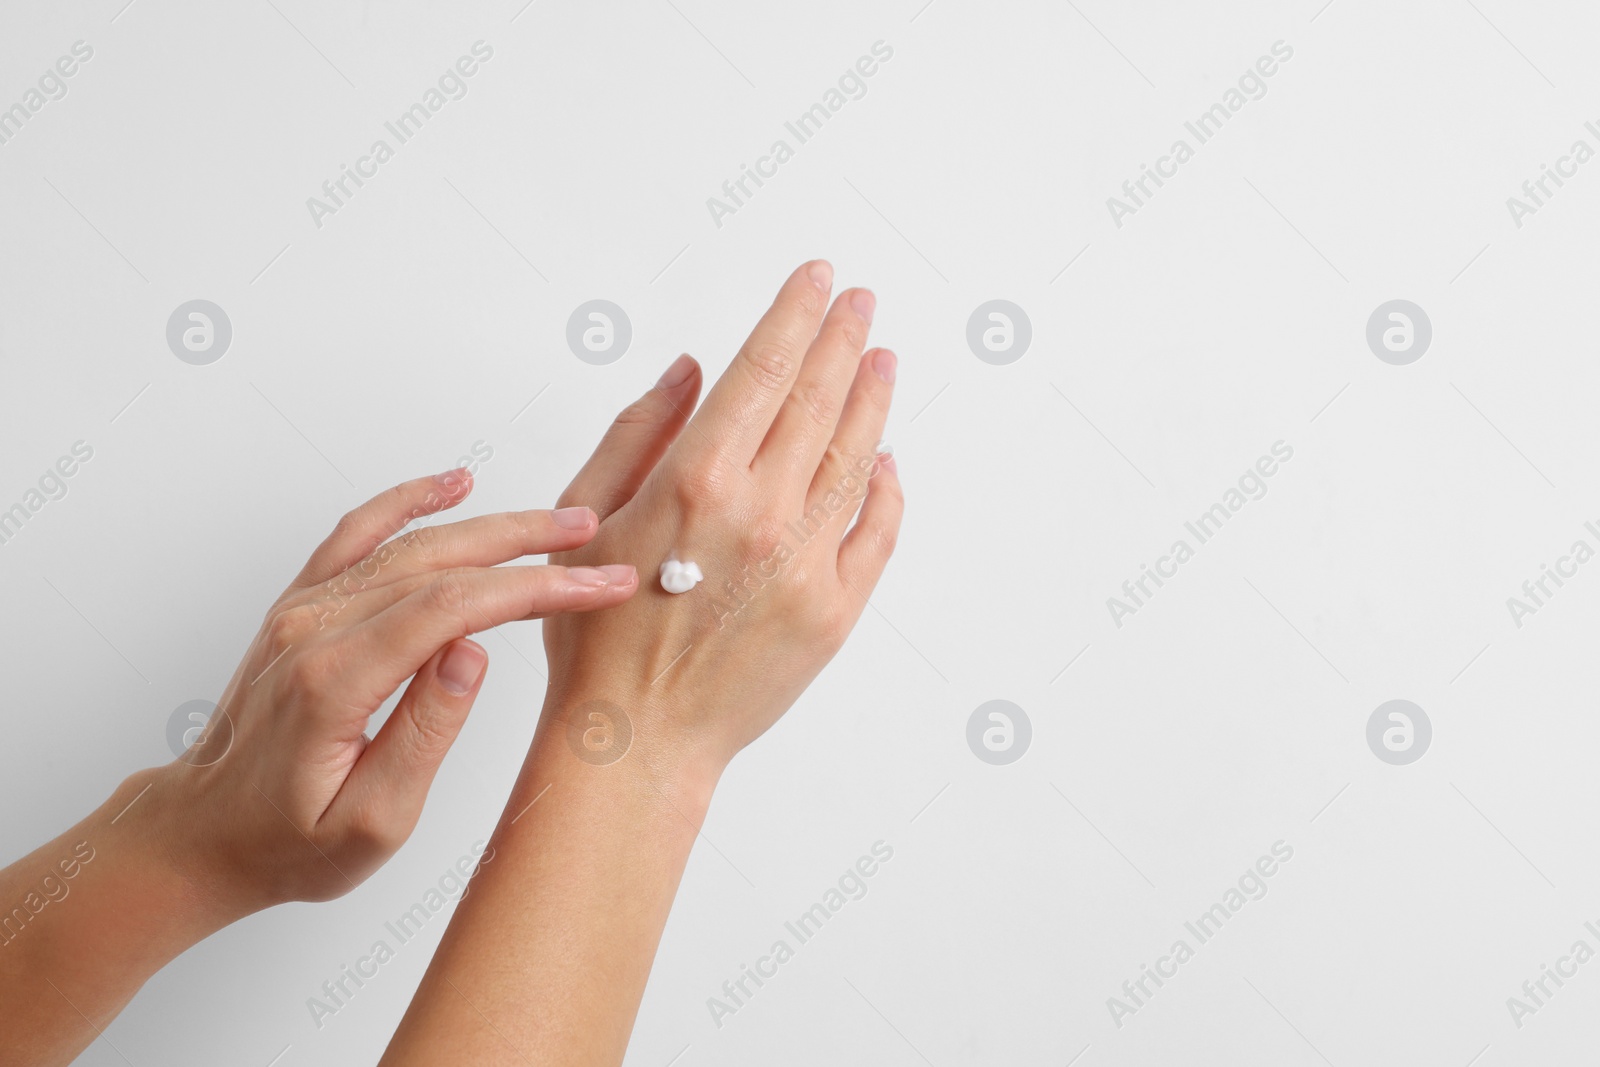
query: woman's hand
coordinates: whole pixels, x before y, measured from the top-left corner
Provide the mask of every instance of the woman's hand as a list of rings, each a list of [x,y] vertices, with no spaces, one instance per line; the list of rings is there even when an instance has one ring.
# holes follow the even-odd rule
[[[627,605],[606,613],[550,619],[544,628],[552,676],[546,715],[560,721],[581,747],[627,743],[638,758],[672,768],[702,767],[714,776],[732,755],[772,725],[836,652],[856,622],[893,549],[903,504],[893,461],[876,453],[891,401],[896,358],[884,348],[863,352],[876,301],[868,290],[847,290],[828,308],[833,269],[821,260],[801,266],[790,278],[691,422],[701,377],[693,360],[682,356],[650,393],[624,412],[561,500],[588,503],[600,512],[600,533],[585,546],[554,557],[569,565],[623,559],[638,567],[646,587]],[[659,565],[669,558],[697,563],[705,579],[685,594],[668,594],[656,579]],[[609,762],[605,752],[594,751],[591,762]]]
[[[134,786],[156,785],[126,820],[150,826],[177,866],[193,875],[225,909],[240,914],[290,900],[327,900],[353,889],[399,848],[415,826],[434,775],[472,706],[488,663],[485,651],[465,636],[510,621],[611,607],[628,599],[639,585],[634,567],[494,566],[523,556],[578,548],[594,537],[598,520],[587,507],[496,514],[399,533],[416,518],[455,506],[472,488],[466,472],[456,471],[399,485],[346,515],[271,609],[202,735],[180,759],[165,767],[135,776]],[[408,677],[413,679],[383,727],[368,742],[366,722]]]
[[[832,270],[817,261],[797,270],[691,422],[700,383],[698,366],[683,356],[648,395],[623,412],[562,499],[595,507],[602,519],[594,541],[554,557],[569,565],[616,559],[636,564],[647,585],[630,602],[607,612],[550,618],[544,626],[552,677],[539,732],[490,845],[497,859],[475,875],[472,894],[461,902],[383,1062],[388,1067],[435,1063],[609,1065],[620,1064],[671,901],[721,771],[730,757],[774,723],[846,639],[892,551],[903,505],[893,461],[875,455],[890,403],[895,363],[889,351],[862,351],[875,304],[866,290],[849,290],[827,311]],[[697,564],[705,578],[676,596],[660,588],[657,568],[670,557]]]
[[[176,762],[132,775],[98,811],[0,872],[0,907],[15,905],[0,928],[0,1063],[64,1064],[97,1037],[151,974],[189,947],[244,915],[287,900],[320,900],[346,893],[391,855],[414,828],[431,781],[478,693],[488,656],[466,635],[508,621],[608,607],[629,599],[639,584],[634,567],[495,566],[526,555],[579,548],[596,534],[597,517],[585,507],[501,514],[401,533],[412,520],[456,505],[471,489],[465,471],[398,485],[346,516],[272,608],[202,733]],[[372,741],[363,734],[369,718],[408,677],[412,681]]]

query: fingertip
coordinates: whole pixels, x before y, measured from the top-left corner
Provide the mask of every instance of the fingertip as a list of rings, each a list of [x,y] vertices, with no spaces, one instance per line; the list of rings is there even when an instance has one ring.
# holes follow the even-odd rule
[[[467,468],[457,468],[436,475],[434,479],[437,485],[443,490],[444,498],[443,508],[447,509],[454,506],[466,498],[473,488],[473,475]]]
[[[869,353],[870,364],[875,374],[886,384],[892,385],[895,380],[895,375],[898,361],[895,353],[886,348],[878,348]]]
[[[606,575],[608,585],[618,589],[636,586],[638,582],[638,575],[637,568],[630,564],[609,564],[597,568]]]
[[[549,513],[551,521],[558,527],[568,531],[579,532],[597,528],[598,522],[596,514],[591,508],[584,506],[571,506],[557,509]]]
[[[595,566],[580,566],[566,569],[565,576],[567,582],[583,589],[601,593],[637,584],[637,570],[634,566],[625,564],[610,564]]]
[[[461,638],[452,642],[441,659],[436,675],[440,687],[453,696],[464,696],[477,685],[485,673],[488,657],[484,647],[469,639]]]
[[[849,303],[852,309],[863,322],[870,325],[874,316],[876,305],[876,296],[870,289],[858,288],[851,291],[849,297]]]
[[[665,391],[671,391],[679,389],[686,385],[699,370],[699,364],[687,353],[680,355],[663,373],[656,384],[656,388]]]
[[[805,264],[803,268],[807,276],[815,286],[824,292],[830,292],[834,276],[834,270],[830,262],[823,259],[818,259]]]

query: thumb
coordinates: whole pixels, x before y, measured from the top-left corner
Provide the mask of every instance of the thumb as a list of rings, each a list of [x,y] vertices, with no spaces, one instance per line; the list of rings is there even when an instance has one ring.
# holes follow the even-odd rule
[[[445,756],[461,730],[480,688],[488,662],[487,652],[474,641],[463,638],[452,641],[433,655],[415,675],[391,714],[356,763],[340,791],[340,799],[383,813],[382,820],[398,845],[419,819],[429,788]]]

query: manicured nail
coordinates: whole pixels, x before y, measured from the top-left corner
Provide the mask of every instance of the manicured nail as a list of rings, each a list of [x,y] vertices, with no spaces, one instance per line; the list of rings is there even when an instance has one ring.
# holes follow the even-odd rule
[[[592,513],[589,508],[580,506],[563,508],[552,511],[549,515],[555,524],[563,528],[576,530],[585,528],[589,525]]]
[[[571,582],[578,585],[594,587],[600,587],[609,584],[610,579],[602,568],[584,567],[577,567],[568,569],[568,577]]]
[[[692,375],[695,364],[689,355],[685,354],[677,358],[665,371],[657,383],[657,388],[664,389],[672,389],[685,383]]]
[[[487,660],[486,654],[476,644],[465,642],[456,642],[447,653],[438,668],[437,678],[439,683],[446,691],[458,696],[468,692],[483,675]]]
[[[809,276],[814,283],[825,292],[830,291],[834,275],[832,265],[824,260],[819,260],[812,263],[808,269]]]
[[[896,358],[892,352],[886,349],[880,349],[873,358],[872,368],[884,382],[891,384],[895,381]]]
[[[876,303],[874,294],[868,290],[863,289],[853,292],[850,299],[851,306],[864,321],[870,324],[872,320]]]
[[[636,568],[632,565],[605,565],[598,568],[608,576],[609,584],[619,586],[627,585],[636,580]]]

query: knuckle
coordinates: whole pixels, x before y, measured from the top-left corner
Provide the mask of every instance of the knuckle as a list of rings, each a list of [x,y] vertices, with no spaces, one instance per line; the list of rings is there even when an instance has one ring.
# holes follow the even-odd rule
[[[351,818],[345,829],[346,844],[360,850],[387,853],[395,851],[403,843],[404,835],[399,833],[384,812],[375,805],[362,805]]]
[[[835,337],[846,346],[856,351],[860,351],[864,347],[867,334],[865,326],[860,320],[853,317],[843,318],[837,323]]]
[[[832,598],[819,596],[809,599],[802,613],[805,628],[817,646],[831,652],[841,647],[850,629],[848,613]]]
[[[425,565],[437,557],[441,547],[441,536],[436,528],[429,526],[418,526],[402,537],[403,545],[406,553],[419,563]]]
[[[652,396],[640,399],[620,411],[614,420],[613,426],[618,427],[649,426],[659,421],[658,411],[652,402],[654,390]]]
[[[322,691],[338,676],[339,669],[332,651],[325,647],[308,650],[291,658],[287,665],[286,675],[291,689],[300,693],[314,693]]]
[[[506,532],[520,545],[526,546],[536,543],[549,533],[554,524],[548,512],[514,512],[509,514],[502,520],[507,528]]]
[[[450,745],[454,735],[441,711],[426,701],[419,700],[410,705],[408,719],[415,741],[414,750],[418,760],[425,763],[441,755]]]
[[[793,309],[803,315],[813,317],[821,315],[825,311],[828,295],[810,285],[801,285],[795,293],[793,300]]]
[[[822,428],[831,427],[835,420],[835,410],[832,398],[828,390],[818,383],[812,382],[797,383],[785,402],[798,408],[809,424]]]
[[[781,521],[770,515],[761,515],[741,527],[738,538],[740,549],[749,561],[758,563],[769,560],[778,555],[784,544],[784,527]]]
[[[819,485],[823,489],[857,501],[866,495],[870,463],[836,440],[831,442],[825,451],[821,469],[824,473]]]
[[[744,349],[742,362],[753,379],[761,386],[768,389],[779,389],[786,383],[796,363],[796,357],[791,346],[781,341],[761,341]]]
[[[363,516],[359,508],[345,513],[336,522],[331,533],[331,539],[342,540],[359,535],[365,525]]]
[[[713,459],[687,464],[673,480],[674,492],[680,509],[686,513],[700,513],[720,503],[727,494],[728,482],[723,463]]]
[[[461,620],[464,624],[472,602],[469,589],[459,574],[446,573],[439,576],[429,585],[427,595],[432,609],[446,616]]]
[[[319,614],[312,603],[303,602],[277,612],[269,619],[265,627],[266,634],[275,648],[292,645],[318,628]]]
[[[886,557],[892,554],[897,546],[899,537],[898,525],[892,524],[883,524],[873,530],[871,542],[874,550],[878,555]]]

